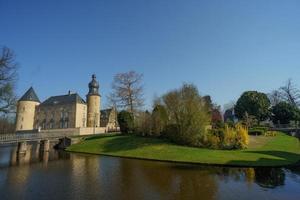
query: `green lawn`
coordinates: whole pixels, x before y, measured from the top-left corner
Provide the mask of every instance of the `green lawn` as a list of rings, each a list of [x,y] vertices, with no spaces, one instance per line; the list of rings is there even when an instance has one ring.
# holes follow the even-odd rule
[[[238,166],[282,166],[296,164],[300,159],[300,143],[297,138],[291,137],[281,133],[280,133],[275,137],[254,136],[250,138],[250,144],[248,150],[213,150],[201,148],[194,148],[176,145],[165,140],[153,138],[147,138],[135,136],[121,135],[92,137],[87,139],[79,144],[73,145],[67,149],[67,151],[85,153],[86,153],[124,157],[145,159],[178,162],[195,163],[221,165]]]

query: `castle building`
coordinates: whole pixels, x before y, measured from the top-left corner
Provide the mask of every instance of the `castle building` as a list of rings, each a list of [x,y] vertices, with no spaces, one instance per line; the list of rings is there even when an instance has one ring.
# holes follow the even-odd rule
[[[106,125],[105,124],[101,126],[100,121],[101,123],[101,97],[99,93],[99,84],[96,79],[96,75],[92,75],[92,80],[89,84],[89,91],[86,97],[86,101],[76,93],[72,93],[69,91],[67,95],[53,96],[47,99],[43,102],[40,101],[36,93],[32,87],[19,99],[17,107],[16,122],[16,131],[18,132],[36,130],[44,131],[47,130],[57,130],[76,129],[79,133],[83,132],[86,134],[90,134],[93,127],[93,133],[95,133],[95,128],[97,128],[97,133],[107,132],[110,129],[118,130],[117,123],[114,121],[110,122],[109,120],[115,120],[110,117],[105,121]],[[113,124],[117,125],[114,127],[111,125]],[[116,109],[110,109],[114,111]]]

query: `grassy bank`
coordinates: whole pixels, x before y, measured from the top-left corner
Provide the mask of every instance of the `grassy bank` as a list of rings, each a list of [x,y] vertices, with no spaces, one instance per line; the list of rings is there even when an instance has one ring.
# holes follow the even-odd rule
[[[292,137],[279,133],[276,137],[252,136],[250,139],[250,144],[248,150],[214,150],[181,146],[173,144],[165,140],[153,138],[147,138],[135,136],[124,136],[120,135],[91,137],[79,144],[73,145],[67,149],[67,151],[85,153],[135,158],[157,160],[164,161],[181,162],[235,166],[282,166],[296,164],[300,159],[300,144],[297,138]]]

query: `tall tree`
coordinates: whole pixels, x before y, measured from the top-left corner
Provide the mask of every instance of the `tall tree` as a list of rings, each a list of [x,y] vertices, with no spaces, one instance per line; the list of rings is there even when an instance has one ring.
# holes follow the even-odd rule
[[[253,116],[259,121],[257,122],[262,121],[268,119],[269,115],[270,114],[269,109],[271,105],[269,100],[266,94],[255,91],[247,91],[242,94],[242,95],[238,100],[235,107],[235,112],[237,116],[239,119],[243,119],[246,113],[251,116]]]
[[[294,106],[299,106],[300,104],[300,91],[295,85],[292,80],[293,79],[288,79],[288,80],[285,86],[281,87],[280,89],[283,99],[285,100]]]
[[[168,129],[166,134],[174,141],[183,144],[194,146],[200,146],[201,140],[204,136],[207,128],[210,124],[211,120],[211,114],[207,105],[205,101],[199,94],[199,92],[196,86],[191,84],[184,84],[181,88],[167,93],[163,97],[164,106],[168,114],[168,125],[173,128],[169,130]]]
[[[2,47],[0,51],[0,104],[0,113],[4,113],[6,114],[11,112],[14,111],[16,102],[16,97],[14,93],[14,87],[17,76],[17,65],[15,61],[15,55],[12,50],[6,47]]]
[[[144,105],[143,92],[143,87],[142,83],[143,79],[143,75],[138,73],[134,71],[128,71],[130,72],[116,74],[113,81],[112,86],[112,90],[113,90],[110,96],[111,101],[119,107],[122,108],[126,109],[133,114],[136,110]]]
[[[300,109],[295,106],[294,106],[289,103],[285,102],[281,102],[276,105],[272,107],[272,112],[273,114],[272,119],[274,124],[289,124],[291,120],[298,121],[299,117]]]

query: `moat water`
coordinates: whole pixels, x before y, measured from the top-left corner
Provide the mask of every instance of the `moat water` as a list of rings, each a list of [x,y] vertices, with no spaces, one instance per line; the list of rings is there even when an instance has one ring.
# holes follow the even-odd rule
[[[26,199],[30,200],[57,199],[113,199],[139,200],[144,199],[154,200],[161,199],[186,199],[190,200],[194,199],[211,200],[216,199],[241,200],[246,199],[253,200],[270,199],[283,200],[300,200],[300,167],[286,168],[234,168],[214,167],[194,165],[174,164],[170,163],[146,161],[100,156],[68,153],[61,151],[52,150],[47,153],[40,152],[37,145],[32,144],[26,155],[20,156],[16,153],[17,150],[15,145],[5,145],[0,146],[0,200],[13,199],[21,200]]]

